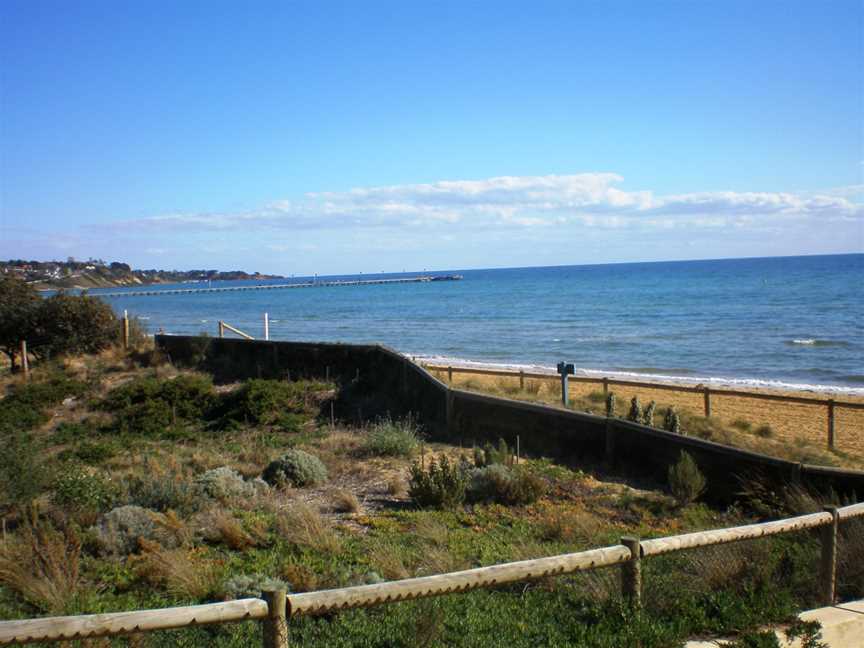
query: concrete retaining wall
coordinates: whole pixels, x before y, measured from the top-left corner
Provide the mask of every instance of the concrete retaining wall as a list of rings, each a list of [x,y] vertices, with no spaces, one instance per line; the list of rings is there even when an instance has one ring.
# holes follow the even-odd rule
[[[178,336],[156,336],[156,343],[174,362],[211,372],[218,382],[254,377],[300,379],[329,377],[342,386],[336,414],[343,420],[358,422],[388,415],[395,418],[414,415],[431,438],[469,446],[504,439],[513,446],[518,435],[523,455],[544,456],[571,463],[605,461],[630,474],[650,476],[664,482],[669,465],[675,462],[683,449],[691,454],[708,480],[707,500],[722,504],[734,502],[741,488],[741,480],[763,478],[778,487],[800,484],[855,500],[864,493],[864,472],[804,465],[628,422],[546,406],[451,389],[417,365],[395,352],[382,346],[320,343],[255,341]]]

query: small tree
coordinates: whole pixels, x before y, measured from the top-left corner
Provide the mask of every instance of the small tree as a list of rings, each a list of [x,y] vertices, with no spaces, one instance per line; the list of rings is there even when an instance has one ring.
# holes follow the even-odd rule
[[[653,427],[654,423],[654,418],[656,407],[656,402],[652,400],[644,411],[642,421],[644,425]]]
[[[32,336],[38,310],[42,300],[34,288],[15,276],[6,274],[0,276],[0,349],[8,356],[13,371],[17,366],[17,357],[22,339],[26,340]]]
[[[678,414],[674,407],[670,407],[667,411],[664,420],[664,429],[677,434],[681,434],[680,425],[680,419]]]
[[[634,396],[631,401],[630,409],[628,415],[628,420],[638,423],[641,423],[643,418],[641,405],[639,401],[638,396]]]
[[[119,326],[117,318],[109,305],[99,299],[85,295],[71,295],[62,291],[41,302],[36,319],[36,335],[40,342],[39,346],[34,348],[34,353],[42,357],[60,354],[94,353],[110,346],[118,341],[119,333]]]
[[[673,495],[680,505],[688,504],[694,501],[704,493],[707,485],[707,481],[690,454],[682,450],[678,462],[669,468],[668,475],[668,482]]]

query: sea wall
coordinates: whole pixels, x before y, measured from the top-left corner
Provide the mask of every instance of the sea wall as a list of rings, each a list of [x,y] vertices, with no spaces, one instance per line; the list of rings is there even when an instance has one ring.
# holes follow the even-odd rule
[[[766,479],[775,489],[798,484],[857,500],[864,492],[864,473],[800,464],[632,423],[538,404],[517,401],[452,389],[406,358],[383,346],[322,343],[257,341],[181,336],[156,336],[156,343],[174,362],[211,372],[218,382],[254,377],[292,379],[329,377],[341,386],[336,412],[340,419],[357,423],[387,415],[398,418],[414,415],[432,440],[444,440],[466,446],[504,439],[513,446],[518,441],[523,455],[548,457],[575,465],[611,464],[616,471],[664,481],[669,466],[677,460],[683,449],[692,455],[709,481],[706,498],[721,505],[735,501],[745,480]]]

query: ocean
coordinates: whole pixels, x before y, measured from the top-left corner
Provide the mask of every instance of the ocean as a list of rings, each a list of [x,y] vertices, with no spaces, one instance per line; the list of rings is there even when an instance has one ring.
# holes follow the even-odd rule
[[[837,393],[864,394],[864,254],[472,270],[449,269],[426,273],[339,276],[343,279],[366,279],[435,274],[461,274],[462,281],[157,296],[106,297],[116,311],[139,317],[150,332],[217,335],[217,321],[221,319],[257,337],[263,337],[263,312],[269,312],[271,339],[383,344],[427,362],[550,370],[560,361],[574,362],[580,374],[666,379],[689,383],[816,390]],[[93,296],[110,291],[92,289]],[[229,283],[287,283],[281,281]]]

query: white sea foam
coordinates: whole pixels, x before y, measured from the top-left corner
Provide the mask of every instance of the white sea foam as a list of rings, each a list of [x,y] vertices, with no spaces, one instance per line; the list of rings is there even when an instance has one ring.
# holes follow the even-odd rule
[[[818,340],[811,338],[805,339],[793,339],[791,344],[806,345],[815,345]]]
[[[575,375],[596,378],[608,377],[613,379],[630,380],[638,382],[656,382],[688,385],[700,385],[744,389],[752,388],[810,392],[855,396],[864,395],[864,387],[847,387],[832,385],[801,383],[794,383],[776,380],[753,378],[735,378],[715,376],[683,376],[671,374],[627,371],[610,371],[577,367]],[[556,367],[540,364],[525,364],[500,362],[478,361],[439,355],[427,355],[403,354],[425,364],[482,369],[520,371],[531,373],[541,373],[557,376]]]

